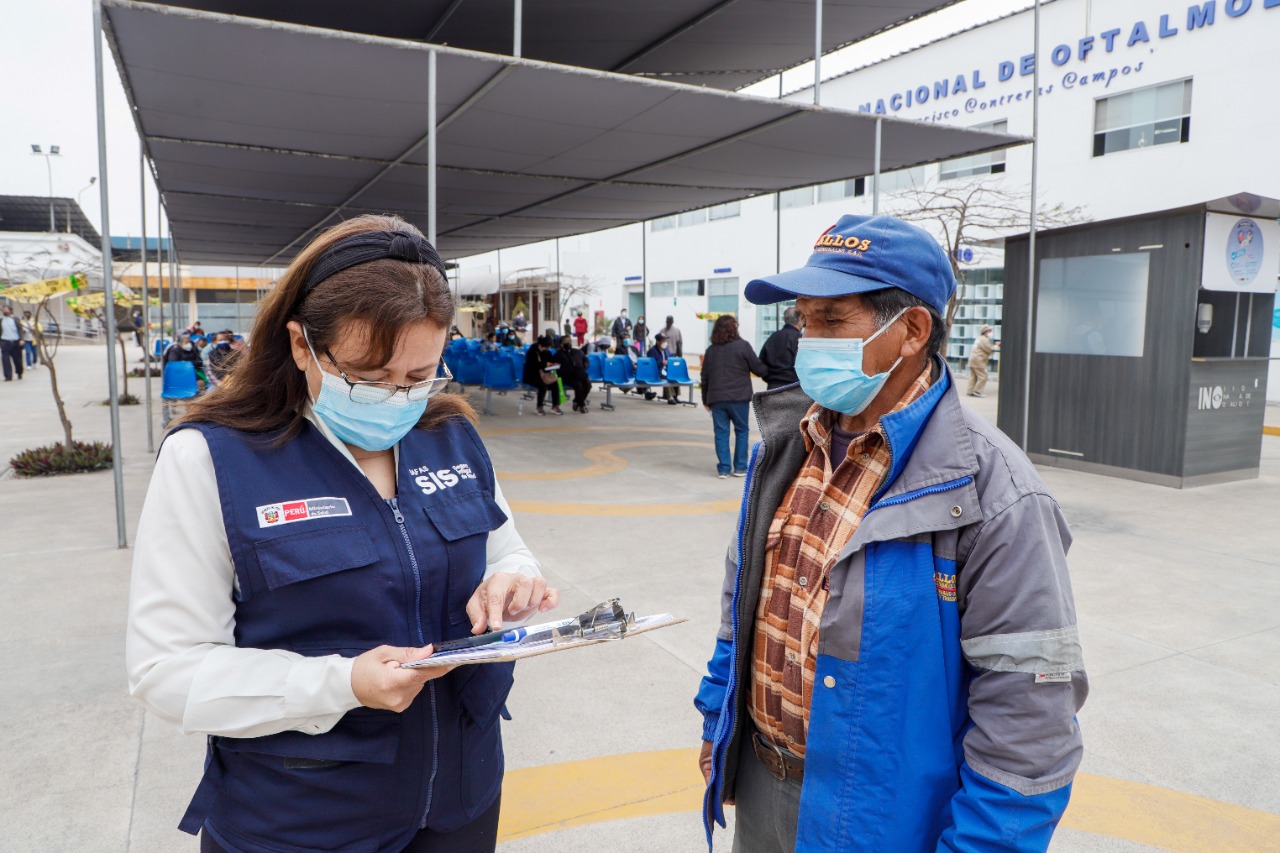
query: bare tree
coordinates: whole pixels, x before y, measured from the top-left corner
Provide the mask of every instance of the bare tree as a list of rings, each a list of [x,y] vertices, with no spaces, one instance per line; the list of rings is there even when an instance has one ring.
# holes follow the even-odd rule
[[[559,311],[559,316],[562,322],[568,309],[577,304],[590,304],[590,298],[599,294],[600,283],[597,279],[585,276],[569,275],[561,274],[559,278],[559,291],[558,295]]]
[[[74,447],[72,424],[68,417],[66,404],[60,392],[55,361],[61,339],[62,330],[52,312],[50,305],[52,300],[62,298],[65,294],[45,296],[34,303],[32,336],[35,343],[40,364],[47,368],[57,412],[64,432],[64,448],[69,451]],[[19,284],[25,281],[40,280],[56,277],[53,258],[46,250],[20,259],[13,259],[6,253],[0,256],[0,270],[6,283]],[[56,269],[59,275],[76,275],[82,282],[87,281],[83,263],[76,263],[69,269]],[[52,336],[46,332],[56,324],[59,331]]]
[[[886,197],[886,211],[903,220],[935,225],[949,259],[957,284],[957,289],[947,308],[945,319],[948,331],[952,326],[956,311],[966,296],[966,272],[960,261],[960,253],[968,245],[999,242],[1008,236],[1027,231],[1030,205],[1030,194],[1020,189],[1011,189],[1001,181],[982,178],[943,181],[933,180],[895,192]],[[1068,208],[1060,203],[1052,205],[1039,205],[1037,211],[1038,229],[1059,227],[1088,220],[1080,207]]]

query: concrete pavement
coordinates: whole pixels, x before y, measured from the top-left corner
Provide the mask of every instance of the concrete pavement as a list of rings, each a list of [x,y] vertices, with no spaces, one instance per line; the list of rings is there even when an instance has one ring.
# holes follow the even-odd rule
[[[616,412],[517,417],[514,396],[496,398],[497,417],[483,419],[482,430],[523,535],[561,590],[566,616],[613,595],[640,613],[675,611],[690,621],[634,640],[543,657],[520,664],[505,731],[508,771],[500,851],[515,853],[591,843],[625,851],[705,851],[698,814],[699,782],[692,761],[701,725],[690,703],[714,639],[723,556],[743,481],[715,478],[709,416],[702,410],[616,397]],[[1280,437],[1267,436],[1259,480],[1182,491],[1055,469],[1042,471],[1073,527],[1071,565],[1092,692],[1082,716],[1087,752],[1073,802],[1055,841],[1055,851],[1263,850],[1280,848],[1280,743],[1273,731],[1280,701],[1280,556],[1268,520],[1280,511]],[[116,550],[110,472],[40,480],[0,479],[0,498],[9,524],[0,546],[0,675],[6,688],[0,698],[0,851],[194,851],[198,845],[174,828],[200,773],[204,741],[147,716],[126,695],[122,645],[130,553]],[[0,455],[60,438],[46,377],[39,369],[0,388]],[[106,438],[105,361],[101,347],[68,348],[58,360],[79,438]],[[132,534],[151,468],[141,407],[123,409],[127,514]],[[965,402],[994,420],[995,393]],[[720,832],[715,849],[727,851],[730,834]]]

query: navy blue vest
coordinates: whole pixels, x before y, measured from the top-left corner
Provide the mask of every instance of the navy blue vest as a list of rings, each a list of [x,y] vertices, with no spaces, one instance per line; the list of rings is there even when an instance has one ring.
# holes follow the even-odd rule
[[[415,429],[401,441],[395,505],[381,498],[369,480],[308,422],[299,437],[278,448],[269,439],[214,425],[193,425],[207,440],[215,467],[223,517],[240,589],[235,598],[236,646],[285,649],[305,655],[356,656],[378,645],[417,646],[470,633],[465,605],[485,572],[487,535],[507,520],[494,499],[494,477],[488,456],[470,423],[455,418],[429,432]],[[282,850],[399,851],[421,827],[451,832],[490,808],[501,787],[503,762],[498,719],[511,685],[513,664],[463,666],[428,684],[403,714],[360,707],[348,712],[331,731],[317,736],[291,731],[255,738],[210,737],[205,775],[180,828],[195,834],[203,826],[227,849],[269,853]]]

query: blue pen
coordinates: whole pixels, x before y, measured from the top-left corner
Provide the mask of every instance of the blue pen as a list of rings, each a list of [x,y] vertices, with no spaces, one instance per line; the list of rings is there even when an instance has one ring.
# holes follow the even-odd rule
[[[434,647],[434,653],[492,645],[516,643],[526,639],[537,641],[551,639],[553,629],[566,627],[577,623],[578,619],[569,619],[549,625],[530,635],[528,628],[522,627],[505,631],[496,631],[437,643]]]

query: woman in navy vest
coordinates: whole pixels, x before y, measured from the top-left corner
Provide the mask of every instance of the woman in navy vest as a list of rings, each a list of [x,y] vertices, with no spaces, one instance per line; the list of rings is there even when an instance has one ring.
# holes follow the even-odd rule
[[[328,230],[302,251],[264,302],[253,330],[253,345],[216,391],[195,401],[161,448],[137,535],[126,650],[131,692],[159,716],[210,737],[205,772],[180,828],[201,837],[201,851],[493,851],[496,839],[503,761],[498,722],[513,678],[510,664],[402,670],[400,663],[430,656],[432,643],[512,624],[553,608],[558,600],[516,531],[465,399],[442,393],[441,358],[454,308],[440,256],[416,229],[396,217],[362,216]]]

